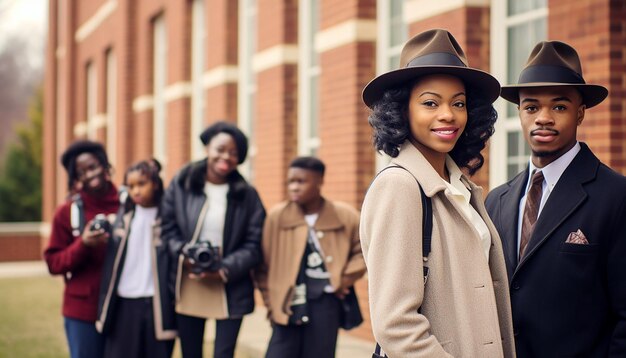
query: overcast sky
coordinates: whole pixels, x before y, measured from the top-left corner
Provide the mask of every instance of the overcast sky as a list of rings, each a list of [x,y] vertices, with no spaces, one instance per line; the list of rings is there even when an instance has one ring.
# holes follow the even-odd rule
[[[28,61],[35,66],[43,65],[44,53],[44,45],[46,40],[47,22],[47,16],[48,0],[0,0],[0,52],[4,49],[6,43],[17,37],[22,38],[27,40],[29,52]]]

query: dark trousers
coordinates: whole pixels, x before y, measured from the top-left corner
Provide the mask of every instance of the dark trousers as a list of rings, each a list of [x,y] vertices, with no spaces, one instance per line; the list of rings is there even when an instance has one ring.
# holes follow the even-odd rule
[[[155,332],[152,298],[144,298],[130,299],[118,297],[116,308],[112,318],[113,320],[110,332],[105,336],[105,341],[104,358],[111,358],[126,357],[133,358],[167,358],[171,357],[175,340],[171,340],[161,341],[156,339]]]
[[[202,318],[177,314],[178,330],[183,358],[203,358],[203,343],[206,319]],[[232,358],[234,354],[236,343],[241,325],[242,318],[234,319],[216,320],[216,335],[214,345],[214,358]]]
[[[308,301],[309,322],[305,325],[297,326],[292,325],[286,326],[273,324],[273,331],[265,358],[282,358],[286,357],[301,358],[326,357],[330,358],[335,356],[336,343],[339,326],[340,302],[334,295],[325,293],[318,299]]]
[[[102,357],[102,355],[104,344],[104,337],[97,332],[94,322],[89,322],[66,317],[64,319],[64,324],[71,358],[97,358]]]

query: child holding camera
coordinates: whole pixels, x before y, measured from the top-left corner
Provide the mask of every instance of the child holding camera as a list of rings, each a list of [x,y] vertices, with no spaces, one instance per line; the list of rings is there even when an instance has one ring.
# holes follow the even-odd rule
[[[123,216],[117,218],[107,248],[107,252],[102,274],[102,280],[96,327],[105,337],[104,357],[145,357],[170,358],[176,336],[173,297],[168,287],[169,255],[160,237],[159,205],[164,191],[162,179],[159,174],[161,169],[160,163],[153,159],[138,162],[130,167],[125,174],[124,181],[129,197],[125,200]]]
[[[117,190],[110,179],[110,166],[104,147],[99,143],[84,140],[75,142],[68,147],[61,157],[61,162],[68,174],[68,190],[77,192],[57,208],[53,219],[49,243],[44,253],[44,257],[51,275],[64,275],[65,283],[62,311],[71,358],[94,358],[102,357],[104,339],[96,330],[94,324],[96,320],[101,271],[105,253],[105,244],[110,234],[103,228],[92,229],[93,218],[98,214],[113,214],[117,212],[119,204]]]
[[[245,160],[248,148],[247,138],[235,125],[225,122],[217,122],[206,129],[199,137],[206,147],[207,157],[187,165],[174,177],[166,191],[162,205],[163,239],[168,245],[172,259],[177,261],[179,265],[172,265],[172,281],[176,282],[176,306],[178,329],[182,351],[184,358],[202,357],[204,331],[206,319],[216,319],[216,333],[213,358],[233,357],[243,316],[254,311],[254,288],[250,272],[261,260],[260,244],[265,211],[257,191],[237,172],[237,166]]]

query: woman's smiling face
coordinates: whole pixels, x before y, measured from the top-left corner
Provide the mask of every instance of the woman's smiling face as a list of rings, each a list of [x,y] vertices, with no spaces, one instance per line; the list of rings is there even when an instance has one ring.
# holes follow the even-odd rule
[[[95,193],[101,192],[106,188],[107,178],[107,171],[94,154],[86,152],[77,156],[75,160],[76,175],[81,185],[82,189],[88,192]]]
[[[409,97],[408,112],[408,117],[412,143],[427,157],[445,155],[453,149],[464,130],[467,122],[467,115],[465,87],[462,81],[456,77],[449,75],[432,75],[421,78],[414,86]]]
[[[207,145],[207,156],[208,170],[207,175],[209,181],[215,184],[221,184],[226,182],[228,175],[232,173],[236,168],[238,164],[238,149],[235,140],[229,133],[221,132],[214,136]]]

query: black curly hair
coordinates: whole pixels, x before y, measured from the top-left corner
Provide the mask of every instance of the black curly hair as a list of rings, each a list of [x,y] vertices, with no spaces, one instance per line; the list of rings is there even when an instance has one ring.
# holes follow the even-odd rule
[[[485,147],[487,140],[494,134],[494,127],[497,117],[497,113],[492,104],[487,101],[479,89],[465,83],[465,89],[467,101],[467,123],[463,133],[449,154],[458,166],[467,169],[471,176],[484,165],[484,158],[480,152]],[[398,157],[400,146],[410,137],[410,130],[408,118],[408,102],[411,91],[419,79],[418,79],[403,86],[387,90],[379,101],[375,103],[368,119],[369,123],[374,130],[373,137],[373,143],[376,150],[381,151],[392,157]]]

